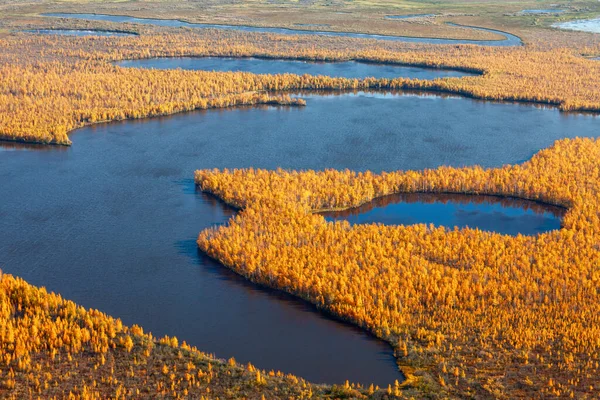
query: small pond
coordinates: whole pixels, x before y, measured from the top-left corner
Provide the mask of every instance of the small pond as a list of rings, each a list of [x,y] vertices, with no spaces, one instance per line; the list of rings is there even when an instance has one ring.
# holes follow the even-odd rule
[[[536,202],[512,198],[505,198],[493,196],[449,194],[411,193],[400,193],[379,198],[359,207],[341,211],[321,213],[328,221],[346,220],[353,224],[379,223],[389,225],[433,224],[437,226],[444,226],[451,229],[455,227],[462,228],[468,227],[510,235],[533,235],[561,228],[561,219],[566,210],[560,207],[546,205]]]

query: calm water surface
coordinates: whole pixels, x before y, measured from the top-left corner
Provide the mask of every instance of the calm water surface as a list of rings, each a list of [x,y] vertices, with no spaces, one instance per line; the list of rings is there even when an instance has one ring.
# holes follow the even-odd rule
[[[578,20],[560,23],[552,25],[553,27],[558,28],[570,30],[589,32],[596,33],[600,33],[600,18],[595,18],[597,19]]]
[[[88,30],[66,29],[39,29],[35,30],[27,30],[23,32],[47,35],[79,36],[136,36],[136,34],[124,32],[111,31],[99,30]]]
[[[307,108],[265,107],[202,111],[161,118],[111,123],[82,128],[72,135],[73,147],[31,147],[15,144],[2,145],[0,153],[0,264],[5,272],[15,274],[38,286],[45,286],[84,306],[97,308],[130,324],[139,324],[157,336],[171,334],[221,358],[232,357],[265,368],[293,373],[316,382],[336,382],[351,381],[384,385],[401,378],[389,347],[357,329],[327,319],[307,305],[280,293],[259,289],[197,253],[195,241],[200,230],[226,222],[233,212],[212,198],[197,192],[192,179],[195,169],[256,167],[261,168],[388,170],[480,164],[487,167],[520,162],[565,136],[599,136],[597,117],[563,114],[554,109],[539,109],[531,106],[479,102],[468,99],[407,94],[357,94],[306,96]]]
[[[328,221],[347,220],[352,224],[377,223],[390,225],[431,224],[462,228],[469,227],[511,235],[523,234],[528,235],[533,235],[561,228],[561,218],[565,212],[564,208],[544,205],[531,201],[490,196],[475,196],[452,194],[428,194],[412,193],[410,194],[396,194],[383,197],[359,207],[342,211],[322,213]]]
[[[119,16],[100,14],[55,13],[54,13],[41,14],[50,17],[70,18],[74,19],[107,21],[118,23],[133,23],[172,27],[203,28],[209,28],[241,31],[246,32],[269,33],[299,35],[315,35],[356,38],[408,42],[438,44],[473,44],[491,46],[518,46],[522,45],[522,41],[517,36],[504,32],[485,28],[468,26],[467,28],[500,34],[506,38],[503,40],[472,40],[410,37],[344,32],[299,30],[293,29],[269,27],[261,27],[238,25],[226,25],[195,23],[184,22],[179,20],[163,19],[138,18],[127,16]]]
[[[171,58],[158,58],[135,60],[127,60],[118,62],[115,64],[124,67],[164,69],[175,69],[215,71],[241,71],[259,74],[278,74],[289,73],[301,75],[305,74],[362,79],[367,77],[388,78],[406,77],[407,78],[432,79],[446,77],[459,77],[476,75],[459,71],[427,68],[409,67],[394,65],[356,62],[352,61],[328,63],[324,62],[313,62],[293,60],[276,60],[252,58],[204,57],[175,57]]]

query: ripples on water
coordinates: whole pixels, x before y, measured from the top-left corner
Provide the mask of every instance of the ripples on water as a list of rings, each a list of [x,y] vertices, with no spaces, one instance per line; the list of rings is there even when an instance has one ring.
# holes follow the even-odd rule
[[[401,378],[389,346],[356,329],[323,317],[309,305],[278,292],[262,290],[199,254],[194,240],[202,229],[228,222],[234,211],[194,189],[193,170],[207,168],[261,168],[382,170],[434,168],[441,165],[498,167],[504,164],[522,162],[561,137],[598,136],[597,117],[561,113],[555,109],[541,109],[532,106],[484,102],[449,96],[358,92],[332,95],[307,94],[307,107],[245,107],[194,112],[159,118],[100,124],[80,129],[72,134],[73,147],[43,147],[4,143],[0,159],[0,264],[5,272],[15,274],[38,286],[44,286],[84,306],[97,308],[130,324],[138,324],[157,335],[171,334],[221,358],[234,357],[241,362],[251,362],[261,368],[290,372],[316,382],[373,382],[382,386]]]

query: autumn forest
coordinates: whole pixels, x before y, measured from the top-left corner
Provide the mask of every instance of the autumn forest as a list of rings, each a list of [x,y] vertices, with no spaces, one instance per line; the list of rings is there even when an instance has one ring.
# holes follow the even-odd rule
[[[442,1],[438,11],[408,2],[393,6],[379,1],[350,5],[338,1],[274,8],[270,2],[254,1],[248,7],[202,0],[202,9],[187,1],[185,7],[166,2],[99,2],[98,8],[81,0],[70,6],[57,2],[0,2],[0,113],[0,218],[3,234],[0,247],[0,399],[194,398],[198,399],[421,398],[598,398],[600,387],[600,138],[583,132],[560,132],[563,121],[574,121],[594,133],[600,111],[600,38],[594,31],[560,30],[558,11],[529,17],[486,0],[478,11],[457,0]],[[279,306],[300,322],[306,313],[334,324],[321,332],[350,332],[361,339],[345,348],[381,344],[391,355],[385,366],[396,379],[381,383],[328,380],[319,359],[312,360],[313,379],[275,367],[278,357],[292,359],[304,350],[290,339],[287,352],[255,361],[213,352],[213,341],[227,340],[226,328],[214,336],[175,337],[187,324],[132,302],[132,296],[153,296],[169,283],[184,300],[169,300],[192,316],[196,302],[183,286],[150,278],[164,267],[167,275],[186,274],[213,264],[210,276],[237,288],[216,289],[197,326],[211,326],[227,303],[218,296],[236,298],[235,290],[246,293],[238,314],[251,321],[228,326],[257,347],[246,327],[258,323],[256,299],[266,297],[265,320]],[[561,209],[560,228],[534,234],[507,235],[470,226],[464,228],[424,223],[397,225],[326,220],[321,213],[353,209],[397,193],[455,194],[531,202],[539,214],[549,205]],[[408,76],[348,78],[325,75],[121,67],[117,61],[177,58],[299,60],[318,70],[321,64],[349,61],[378,66],[401,66],[428,71],[464,71],[468,76],[421,79]],[[414,107],[433,113],[469,107],[465,115],[512,115],[532,121],[510,138],[521,137],[529,156],[500,155],[482,166],[465,162],[471,145],[461,141],[470,121],[453,128],[417,115]],[[259,118],[290,119],[292,124],[324,105],[309,96],[332,95],[328,103],[348,98],[348,120],[331,113],[332,121],[295,127],[308,132],[305,146],[272,132],[289,128],[283,121],[260,130]],[[234,29],[160,26],[45,16],[57,12],[82,12],[233,25]],[[59,277],[90,269],[101,275],[106,262],[124,270],[115,279],[127,287],[121,298],[102,288],[59,282]],[[407,36],[411,41],[242,30],[235,25],[347,32]],[[393,113],[413,115],[416,122],[384,129],[368,120],[369,106],[395,101]],[[359,136],[369,128],[381,136],[404,132],[415,142],[382,149]],[[473,25],[518,35],[522,46],[486,46],[468,41],[496,39],[490,32],[468,31]],[[411,146],[427,146],[434,159],[447,155],[453,162],[428,163],[425,169],[410,169]],[[594,17],[595,4],[581,1],[564,9],[573,20]],[[348,141],[319,153],[319,135],[344,138]],[[344,165],[365,155],[383,159],[357,171]],[[412,40],[429,34],[466,43],[437,44]],[[475,135],[488,123],[514,130],[512,123],[488,120],[471,124]],[[540,146],[547,127],[558,127],[559,140]],[[194,235],[180,233],[168,210],[176,221],[189,219]],[[366,377],[373,366],[341,362]],[[240,157],[249,142],[266,153]],[[196,140],[188,136],[186,115],[194,116]],[[151,225],[154,209],[165,208],[167,217]],[[222,136],[227,151],[217,154],[212,142]],[[80,305],[53,289],[74,287],[67,293],[86,304]],[[396,29],[384,16],[406,14]],[[77,254],[62,243],[90,243]],[[64,272],[53,271],[52,257],[67,264]],[[278,147],[270,141],[290,140],[294,149]],[[150,321],[156,336],[134,320]],[[173,188],[157,196],[152,185]],[[371,23],[351,19],[360,15],[379,21]],[[229,138],[240,123],[245,134]],[[80,148],[103,149],[92,157]],[[129,193],[133,181],[146,190]],[[275,316],[268,329],[278,336]],[[208,215],[194,226],[197,211]],[[158,129],[184,137],[179,142]],[[495,138],[507,133],[494,127]],[[115,274],[107,264],[105,275]]]

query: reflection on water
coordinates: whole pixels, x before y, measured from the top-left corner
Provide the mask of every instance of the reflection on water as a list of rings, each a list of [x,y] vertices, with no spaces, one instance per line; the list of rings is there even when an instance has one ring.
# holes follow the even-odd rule
[[[119,23],[130,23],[145,24],[170,27],[205,28],[240,31],[247,32],[267,33],[301,35],[314,35],[383,40],[419,43],[442,44],[474,44],[490,46],[518,46],[522,45],[522,41],[516,36],[509,33],[481,27],[465,26],[466,28],[494,33],[504,36],[504,40],[474,40],[408,37],[358,33],[344,32],[322,31],[298,30],[285,28],[261,27],[238,25],[229,25],[194,23],[183,22],[179,20],[140,18],[126,16],[119,16],[100,14],[55,13],[54,13],[41,14],[50,17],[71,18],[75,19],[108,21]]]
[[[472,76],[476,74],[453,70],[402,66],[398,65],[369,63],[351,61],[343,62],[316,62],[292,60],[250,58],[210,57],[173,57],[171,58],[157,58],[119,61],[114,64],[124,67],[164,69],[176,69],[214,71],[241,71],[259,74],[280,74],[289,73],[301,75],[308,74],[361,79],[369,77],[384,78],[399,78],[397,77],[424,79],[432,79],[446,77],[453,77]]]
[[[432,224],[439,226],[463,228],[467,227],[511,235],[523,234],[528,235],[533,235],[560,228],[561,219],[566,211],[564,208],[521,199],[492,196],[452,194],[412,193],[400,193],[379,198],[362,206],[342,211],[321,213],[328,221],[346,220],[353,224],[379,223],[391,225]]]
[[[50,151],[54,152],[67,151],[68,147],[67,146],[49,145],[30,143],[17,142],[5,141],[0,140],[0,152],[15,151],[31,150],[40,151]]]

